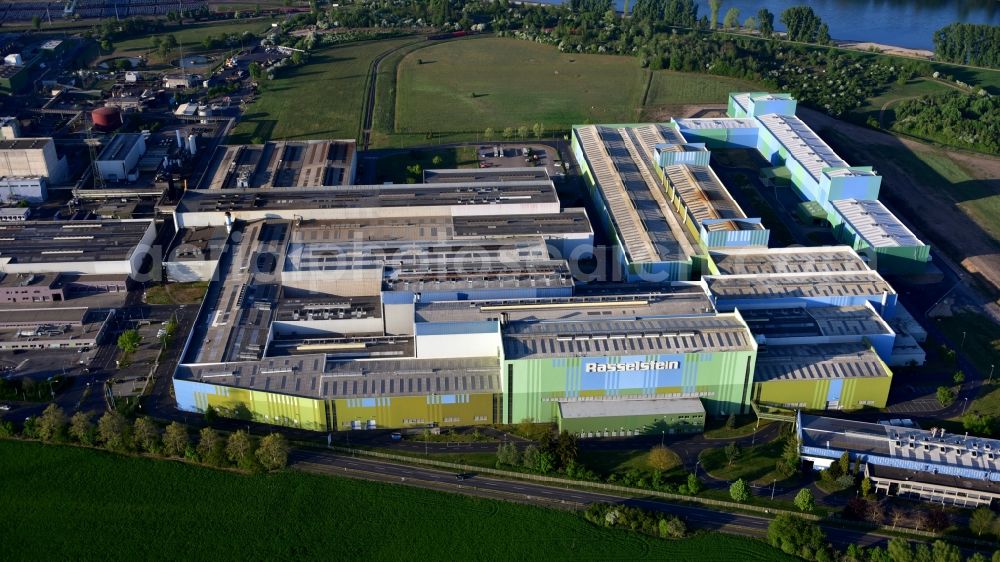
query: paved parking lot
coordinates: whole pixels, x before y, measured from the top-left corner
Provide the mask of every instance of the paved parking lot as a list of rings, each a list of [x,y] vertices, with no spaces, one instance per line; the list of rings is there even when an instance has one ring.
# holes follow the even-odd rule
[[[486,168],[534,167],[545,167],[549,175],[554,178],[562,175],[564,170],[557,151],[550,146],[538,144],[499,144],[481,145],[476,149],[481,167]]]

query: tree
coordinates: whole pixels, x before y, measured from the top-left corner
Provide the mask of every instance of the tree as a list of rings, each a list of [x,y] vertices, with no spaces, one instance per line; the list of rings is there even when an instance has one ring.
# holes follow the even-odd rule
[[[443,162],[443,158],[439,155],[434,155],[432,159],[432,165],[437,166],[441,166]]]
[[[787,38],[793,41],[799,41],[813,43],[817,42],[818,35],[822,22],[810,6],[791,6],[783,11],[780,18],[781,22],[784,23],[787,29]],[[826,38],[829,39],[828,33]]]
[[[793,432],[788,434],[780,459],[776,464],[777,470],[783,475],[790,476],[796,473],[799,469],[801,463],[800,456],[800,444],[797,435]]]
[[[540,474],[547,474],[555,469],[555,465],[556,459],[554,454],[550,450],[546,449],[547,450],[541,450],[538,456],[536,466],[534,467]]]
[[[99,419],[97,428],[99,441],[103,443],[109,449],[115,451],[123,451],[128,449],[130,444],[129,424],[125,417],[120,413],[116,411],[108,411]]]
[[[669,449],[661,445],[657,445],[650,450],[647,456],[647,465],[654,470],[665,471],[674,466],[674,456]]]
[[[761,8],[757,14],[757,20],[762,37],[770,38],[773,34],[774,28],[774,14],[765,8]]]
[[[231,462],[241,467],[245,464],[246,460],[253,457],[253,443],[247,431],[243,430],[239,430],[229,435],[225,448],[226,458]]]
[[[794,503],[800,511],[809,512],[815,508],[815,499],[811,491],[807,488],[802,488],[797,494],[794,499]]]
[[[538,446],[534,444],[529,444],[524,450],[521,457],[522,466],[531,470],[535,470],[538,465],[538,459],[540,455],[540,450]]]
[[[771,521],[768,528],[768,538],[771,545],[781,549],[786,554],[801,555],[807,549],[814,552],[822,548],[825,542],[825,535],[817,523],[795,516],[787,514],[780,514]]]
[[[150,419],[144,416],[136,419],[133,425],[133,430],[134,440],[138,448],[149,453],[156,453],[161,449],[160,442],[160,434],[159,427]]]
[[[36,429],[38,438],[46,442],[61,441],[64,439],[67,425],[67,420],[65,412],[59,406],[54,403],[50,403],[45,409],[37,421]]]
[[[962,417],[963,428],[970,433],[974,435],[989,437],[993,435],[997,426],[997,422],[996,418],[989,414],[974,412],[970,412]]]
[[[866,477],[861,480],[860,489],[861,496],[867,498],[871,494],[873,485],[871,479]]]
[[[890,540],[887,546],[887,552],[891,562],[913,562],[914,555],[910,543],[905,539],[899,537],[895,537]]]
[[[935,540],[931,547],[932,557],[935,562],[962,562],[962,557],[958,547],[947,543],[941,540]]]
[[[564,429],[558,436],[555,446],[555,454],[559,462],[559,466],[566,467],[576,460],[578,452],[577,440],[575,436]]]
[[[750,488],[744,480],[741,478],[731,484],[729,492],[732,499],[737,502],[744,503],[750,500],[751,494]]]
[[[518,127],[517,132],[518,138],[523,139],[527,138],[528,131],[528,127],[526,126],[522,126]]]
[[[125,354],[130,354],[135,352],[138,348],[142,339],[140,333],[135,329],[130,329],[123,332],[119,337],[117,341],[117,347]]]
[[[658,530],[660,538],[683,538],[687,532],[687,527],[683,520],[677,517],[670,517],[672,518],[659,520],[658,525]]]
[[[225,444],[218,432],[208,426],[199,431],[199,442],[196,450],[200,458],[203,462],[212,466],[222,466],[225,462]]]
[[[709,29],[715,29],[717,25],[720,10],[722,4],[722,0],[709,0],[710,15],[709,16]]]
[[[726,13],[724,18],[723,23],[724,28],[729,29],[739,29],[739,23],[740,11],[737,7],[733,7],[728,9]]]
[[[36,15],[31,18],[31,21],[32,27],[35,31],[39,31],[41,26],[42,21],[40,17]]]
[[[187,429],[183,424],[175,421],[166,427],[163,437],[163,443],[164,453],[169,456],[178,457],[183,457],[190,441]]]
[[[491,127],[487,127],[484,132],[484,139],[488,141],[492,139],[495,133],[493,128]]]
[[[263,77],[263,69],[261,65],[256,62],[252,62],[248,68],[249,74],[252,80],[259,82]]]
[[[687,486],[688,492],[692,495],[697,495],[701,491],[703,487],[702,483],[698,477],[693,473],[689,473],[687,477]]]
[[[838,463],[840,470],[841,475],[850,474],[850,457],[848,451],[844,451],[838,460]]]
[[[521,460],[519,451],[514,443],[502,443],[498,446],[497,453],[497,463],[501,465],[514,466],[518,466]]]
[[[831,43],[831,39],[828,26],[826,23],[822,23],[819,27],[817,34],[817,43],[823,45],[827,45]]]
[[[514,136],[515,132],[513,128],[511,127],[507,127],[502,130],[502,135],[504,139],[508,140]]]
[[[537,139],[541,139],[545,132],[544,124],[539,123],[535,123],[532,127],[533,134]]]
[[[757,28],[757,19],[753,16],[749,16],[744,20],[743,27],[745,31],[754,32]]]
[[[736,419],[735,414],[730,414],[727,418],[725,424],[725,428],[730,430],[735,429],[736,425]]]
[[[91,421],[91,415],[81,411],[77,411],[70,420],[69,431],[69,435],[78,442],[84,445],[92,445],[94,442],[94,427]]]
[[[993,529],[996,522],[996,516],[993,511],[986,507],[979,507],[973,511],[969,519],[969,529],[978,536],[982,536],[985,533],[990,533]]]
[[[731,442],[724,447],[724,452],[728,461],[729,466],[731,466],[733,462],[741,456],[742,452],[741,448],[737,442]]]
[[[953,378],[954,383],[960,385],[965,382],[965,373],[961,370],[959,370],[954,373]]]
[[[262,439],[258,448],[255,454],[264,468],[268,470],[274,470],[282,468],[287,465],[287,459],[289,451],[289,446],[284,436],[278,433],[272,433]]]
[[[940,404],[945,407],[949,406],[954,403],[956,396],[955,391],[949,387],[945,386],[939,386],[936,391],[936,397]]]

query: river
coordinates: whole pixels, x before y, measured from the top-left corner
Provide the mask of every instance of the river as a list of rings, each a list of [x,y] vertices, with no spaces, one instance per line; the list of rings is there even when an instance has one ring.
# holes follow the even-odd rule
[[[1000,0],[755,0],[723,0],[719,16],[720,22],[728,9],[734,7],[740,9],[740,23],[763,6],[775,14],[775,25],[777,30],[785,30],[780,21],[780,13],[788,7],[798,5],[810,5],[829,27],[831,36],[838,40],[867,41],[910,48],[933,50],[933,32],[952,22],[1000,24]],[[698,0],[700,15],[709,15],[709,9],[707,0]],[[618,10],[623,10],[624,0],[615,0]],[[559,4],[561,0],[539,0]],[[636,0],[629,0],[631,5]]]

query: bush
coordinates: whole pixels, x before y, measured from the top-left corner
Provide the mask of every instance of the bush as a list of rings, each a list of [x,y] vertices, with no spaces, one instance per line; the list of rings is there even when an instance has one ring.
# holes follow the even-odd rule
[[[956,398],[956,394],[954,390],[946,386],[940,386],[937,388],[936,395],[937,399],[942,406],[947,407],[953,404]]]
[[[802,488],[797,494],[794,499],[794,503],[799,510],[805,512],[812,511],[815,507],[815,499],[811,491],[807,488]]]

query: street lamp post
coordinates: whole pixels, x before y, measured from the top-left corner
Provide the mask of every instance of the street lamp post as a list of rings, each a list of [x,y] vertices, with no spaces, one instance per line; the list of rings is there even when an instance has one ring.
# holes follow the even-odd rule
[[[964,344],[966,339],[967,333],[968,332],[963,331],[962,335],[962,339],[960,347],[960,351],[964,351]]]
[[[772,488],[771,499],[773,502],[774,495],[775,493],[776,479],[773,479],[772,484]]]
[[[964,415],[968,404],[968,397],[964,398],[964,404],[963,406],[962,415]]]
[[[991,384],[994,371],[995,367],[995,364],[991,364],[991,368],[988,380],[988,384]]]

